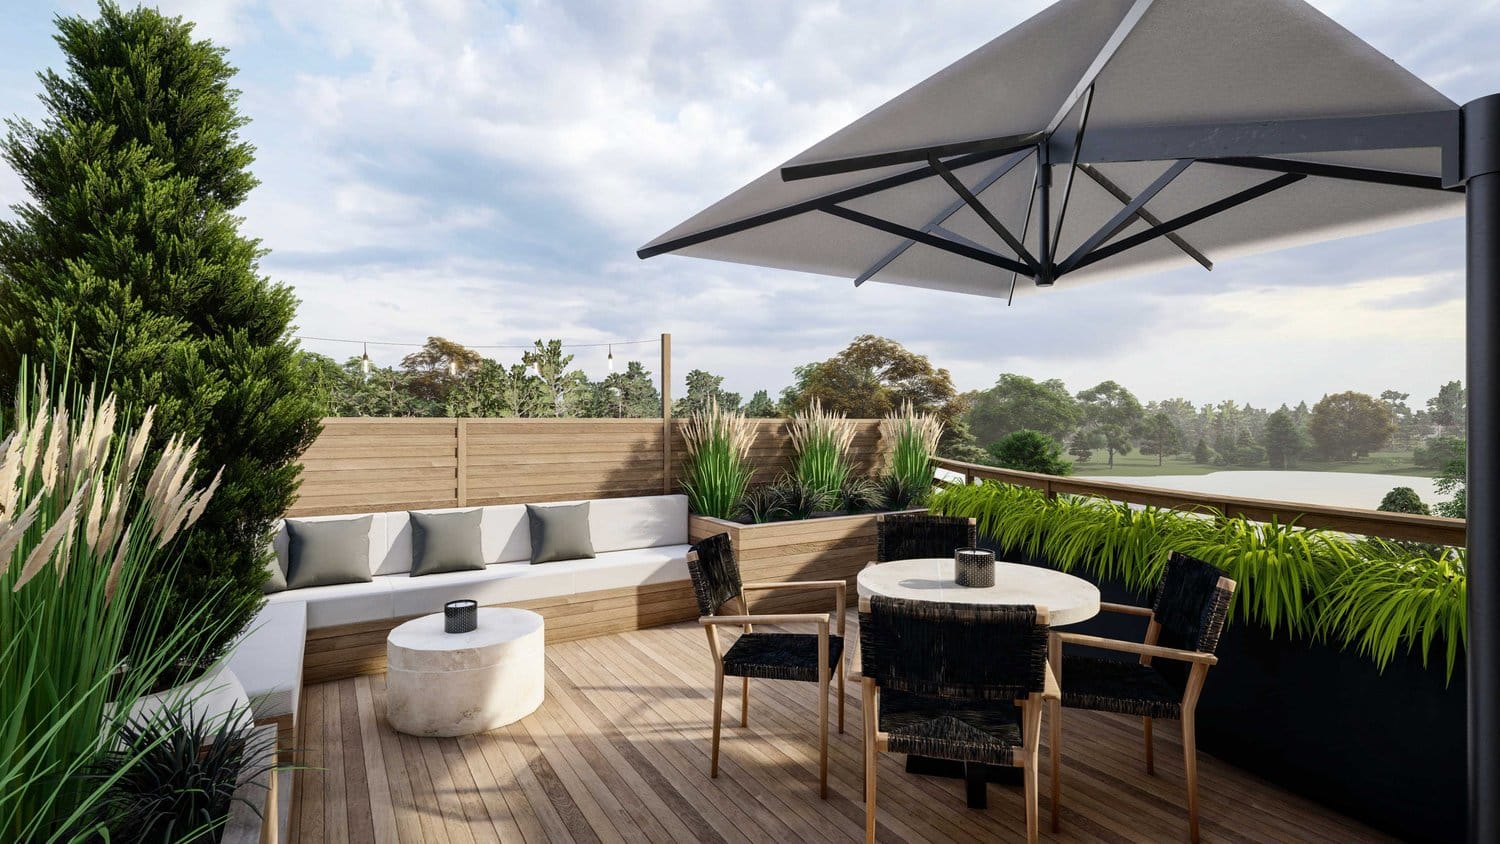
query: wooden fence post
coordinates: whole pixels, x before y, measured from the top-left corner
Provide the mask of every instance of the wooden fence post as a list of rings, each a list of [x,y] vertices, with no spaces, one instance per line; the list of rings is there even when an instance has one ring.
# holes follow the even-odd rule
[[[671,333],[663,333],[660,338],[662,415],[663,457],[663,481],[662,490],[663,494],[670,494],[673,490],[672,436],[671,365]]]
[[[463,418],[457,418],[456,426],[456,504],[461,507],[466,506],[468,494],[467,487],[468,462],[467,447],[467,420]]]

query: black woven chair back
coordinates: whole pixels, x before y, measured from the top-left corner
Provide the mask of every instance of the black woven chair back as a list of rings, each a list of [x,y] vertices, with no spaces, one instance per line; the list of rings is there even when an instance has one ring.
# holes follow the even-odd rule
[[[873,597],[868,612],[860,612],[862,672],[882,689],[956,700],[997,702],[1010,701],[1044,690],[1048,647],[1048,627],[1038,623],[1035,606],[980,606]]]
[[[1231,591],[1219,587],[1219,580],[1226,575],[1221,569],[1185,554],[1173,552],[1169,558],[1153,609],[1155,619],[1160,626],[1158,645],[1211,653],[1215,651],[1226,620]]]
[[[951,558],[957,549],[976,546],[977,534],[975,525],[967,518],[917,514],[898,514],[881,517],[877,523],[877,562],[919,558]]]
[[[691,546],[691,550],[696,552],[696,559],[689,559],[688,566],[701,616],[715,615],[726,601],[742,597],[742,580],[728,533],[720,533],[703,539]]]

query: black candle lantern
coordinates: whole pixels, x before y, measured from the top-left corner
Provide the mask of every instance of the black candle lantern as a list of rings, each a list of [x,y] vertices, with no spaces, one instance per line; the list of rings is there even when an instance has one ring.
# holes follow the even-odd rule
[[[465,633],[475,630],[477,626],[477,604],[475,600],[464,599],[447,602],[445,606],[445,631],[450,634]]]
[[[995,556],[993,551],[979,548],[960,548],[955,553],[956,583],[965,587],[985,588],[994,586]]]

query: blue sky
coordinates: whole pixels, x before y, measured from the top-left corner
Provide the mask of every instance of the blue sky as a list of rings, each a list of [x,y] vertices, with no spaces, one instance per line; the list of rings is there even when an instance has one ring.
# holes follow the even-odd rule
[[[1237,399],[1272,406],[1345,389],[1400,389],[1420,401],[1463,372],[1462,222],[1451,220],[1222,263],[1212,274],[1186,270],[1000,302],[877,284],[854,290],[847,281],[671,257],[637,261],[634,248],[1037,11],[1044,3],[943,0],[923,2],[600,0],[566,3],[374,0],[171,0],[160,7],[198,22],[199,33],[231,49],[262,184],[242,209],[246,230],[272,251],[262,268],[299,294],[301,334],[414,342],[436,333],[470,345],[525,343],[542,336],[583,343],[674,334],[676,374],[700,367],[725,375],[731,390],[781,389],[797,364],[828,357],[861,332],[889,336],[949,367],[961,388],[987,387],[1001,371],[1064,379],[1075,391],[1112,377],[1146,398]],[[1500,90],[1500,1],[1337,2],[1314,4],[1458,102]],[[87,3],[4,0],[0,36],[0,114],[37,118],[37,69],[61,64],[51,37],[53,15],[91,11]],[[0,206],[24,200],[18,179],[0,163]],[[603,350],[584,348],[577,360],[596,377],[606,371]],[[358,348],[310,341],[307,348],[343,357]],[[372,346],[371,357],[393,363],[405,350]],[[655,356],[652,347],[621,347],[615,357]]]

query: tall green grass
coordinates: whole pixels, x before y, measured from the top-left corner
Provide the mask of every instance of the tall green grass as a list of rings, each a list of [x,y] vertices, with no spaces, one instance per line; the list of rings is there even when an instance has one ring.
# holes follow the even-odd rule
[[[1091,497],[1063,496],[1050,500],[1040,490],[988,482],[977,485],[948,487],[935,495],[930,505],[938,513],[976,518],[980,532],[1001,547],[1044,560],[1063,570],[1080,570],[1100,579],[1116,579],[1143,596],[1159,582],[1169,552],[1179,550],[1222,568],[1238,585],[1231,608],[1231,617],[1303,639],[1324,639],[1358,651],[1383,669],[1399,652],[1417,652],[1425,663],[1440,641],[1450,677],[1465,635],[1466,568],[1463,549],[1429,549],[1275,522],[1261,523],[1214,513],[1194,514],[1152,507],[1139,508]]]
[[[134,431],[118,422],[114,397],[95,395],[68,384],[51,391],[42,374],[22,368],[14,413],[0,412],[0,840],[36,842],[93,838],[110,820],[105,804],[112,785],[137,759],[124,756],[115,777],[84,776],[125,727],[131,703],[156,687],[174,666],[203,658],[201,632],[214,621],[188,614],[189,624],[162,636],[160,649],[125,660],[129,635],[156,634],[171,595],[143,589],[147,574],[175,564],[175,537],[194,523],[217,485],[198,488],[192,467],[197,447],[174,439],[159,456],[147,452],[152,413]]]
[[[928,498],[934,482],[934,467],[932,462],[943,432],[943,425],[934,414],[916,412],[909,400],[897,411],[890,413],[880,424],[881,441],[887,451],[884,485],[905,490],[911,500],[905,506],[920,506]]]
[[[794,415],[790,424],[790,437],[794,452],[792,474],[797,483],[817,496],[817,510],[831,510],[837,506],[839,495],[851,473],[848,461],[848,452],[856,430],[844,414],[824,410],[815,398],[807,409]]]
[[[752,425],[742,414],[721,409],[715,400],[708,407],[691,415],[684,429],[686,452],[687,476],[682,483],[692,511],[700,515],[727,519],[735,517],[753,472],[747,456],[753,437]]]

